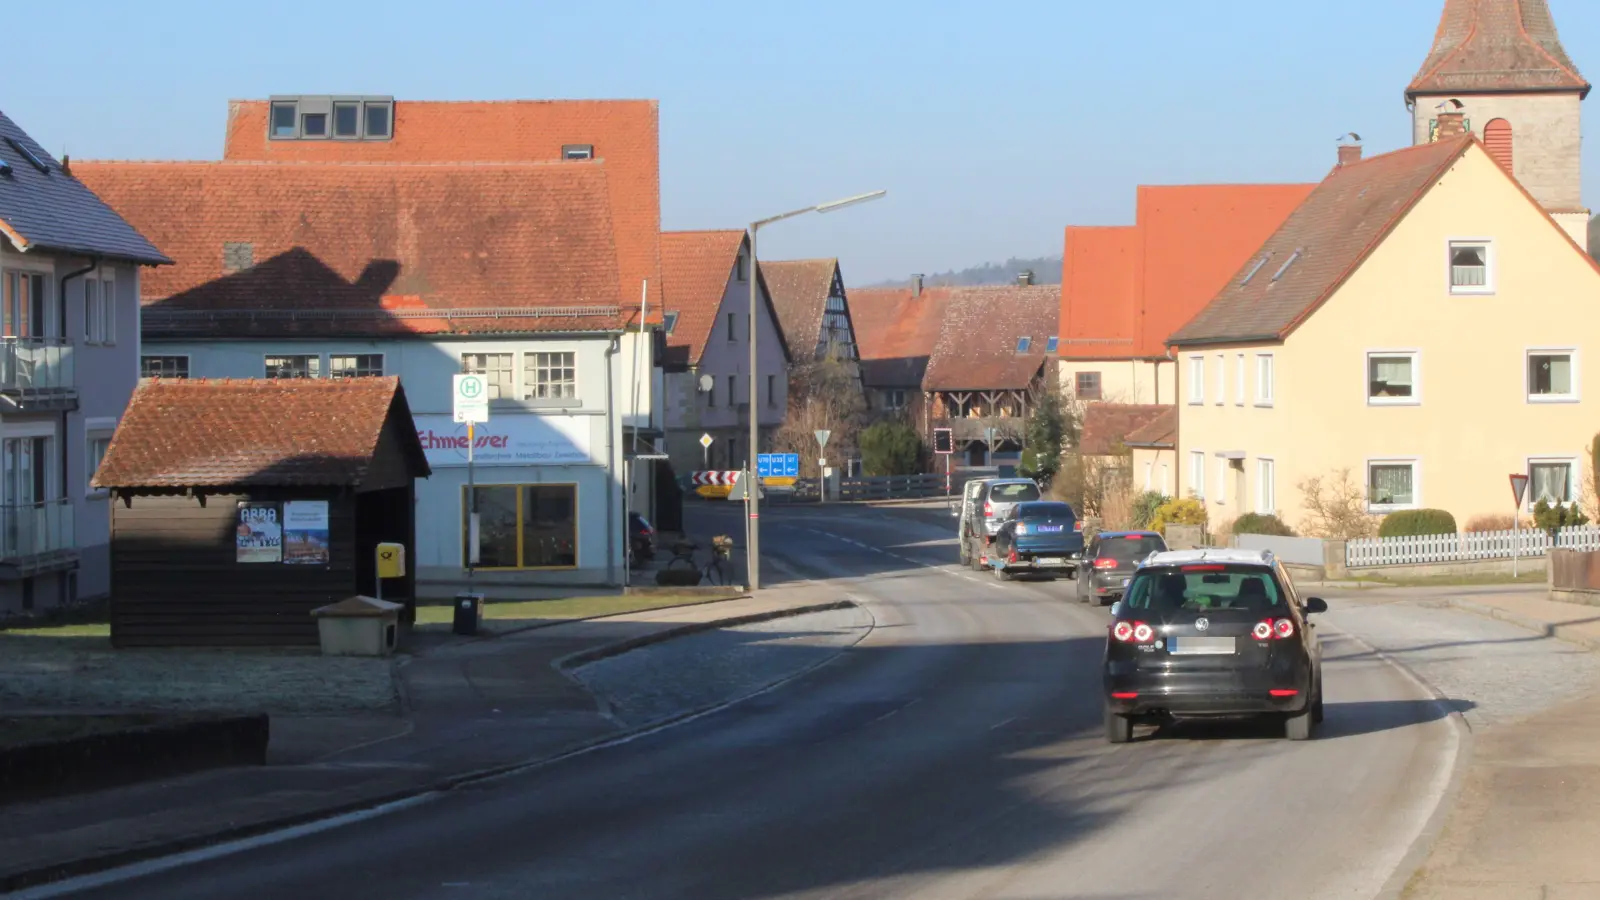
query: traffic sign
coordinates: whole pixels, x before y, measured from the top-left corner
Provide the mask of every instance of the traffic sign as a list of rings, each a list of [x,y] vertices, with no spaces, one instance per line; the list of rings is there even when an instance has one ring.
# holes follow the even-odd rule
[[[474,373],[453,375],[453,405],[454,421],[458,423],[485,423],[489,421],[489,391],[487,382],[483,375]]]
[[[1522,507],[1529,478],[1527,474],[1512,474],[1509,476],[1517,508]]]
[[[699,440],[700,445],[704,448],[709,449],[715,440],[707,433],[703,433]]]
[[[819,444],[819,449],[825,449],[831,435],[831,430],[825,429],[820,429],[813,432]]]
[[[954,453],[953,438],[953,430],[948,427],[934,428],[934,453],[947,455]]]
[[[757,456],[757,475],[763,479],[781,477],[797,477],[799,473],[799,455],[791,453],[764,453]]]

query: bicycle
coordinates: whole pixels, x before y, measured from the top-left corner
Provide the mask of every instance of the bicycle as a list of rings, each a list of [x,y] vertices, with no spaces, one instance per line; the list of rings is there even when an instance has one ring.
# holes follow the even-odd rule
[[[698,571],[700,583],[722,586],[729,583],[729,569],[725,562],[731,559],[732,539],[724,535],[713,537],[711,559],[702,567],[696,558],[696,552],[700,549],[700,545],[687,541],[681,541],[673,546],[673,557],[665,567],[670,571]]]

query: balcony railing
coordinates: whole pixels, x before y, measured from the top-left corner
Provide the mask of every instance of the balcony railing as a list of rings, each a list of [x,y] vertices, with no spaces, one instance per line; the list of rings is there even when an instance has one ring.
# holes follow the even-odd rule
[[[0,392],[25,397],[73,392],[76,388],[72,343],[64,338],[40,338],[0,337]]]
[[[950,427],[955,441],[987,441],[989,428],[994,428],[993,436],[996,441],[1021,439],[1025,432],[1027,419],[1019,416],[990,416],[976,417],[936,418],[932,420],[932,427]]]
[[[74,507],[70,500],[64,498],[37,503],[18,505],[0,505],[0,563],[25,563],[38,561],[51,556],[73,554],[76,550]]]

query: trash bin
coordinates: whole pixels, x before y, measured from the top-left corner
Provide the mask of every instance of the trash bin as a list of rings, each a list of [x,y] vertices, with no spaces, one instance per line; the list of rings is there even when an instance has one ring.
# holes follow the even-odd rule
[[[364,596],[355,596],[340,602],[315,609],[311,614],[317,619],[321,649],[324,655],[343,656],[387,656],[395,650],[398,643],[398,617],[403,605]]]
[[[476,635],[480,623],[484,597],[483,593],[461,592],[456,595],[453,623],[453,632],[458,635]]]

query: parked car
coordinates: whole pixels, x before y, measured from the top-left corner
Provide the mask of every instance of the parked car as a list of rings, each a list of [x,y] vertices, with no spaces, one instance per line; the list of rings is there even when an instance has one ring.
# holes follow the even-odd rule
[[[1038,485],[1029,479],[992,479],[969,480],[964,490],[962,507],[958,513],[959,561],[975,570],[987,567],[988,547],[1015,505],[1019,503],[1039,501],[1042,495]]]
[[[1033,574],[1055,577],[1075,574],[1084,557],[1085,543],[1082,532],[1083,524],[1069,504],[1058,501],[1035,501],[1014,504],[1005,522],[999,526],[988,552],[989,563],[1000,580],[1007,581],[1018,575]]]
[[[1264,716],[1282,720],[1290,740],[1308,740],[1324,712],[1320,645],[1309,616],[1327,611],[1327,604],[1317,597],[1300,600],[1287,573],[1269,551],[1209,550],[1164,551],[1149,558],[1136,572],[1124,598],[1113,606],[1104,659],[1105,728],[1109,743],[1131,741],[1133,724],[1188,718]]]
[[[655,531],[650,522],[637,512],[629,512],[629,543],[630,561],[639,562],[652,559],[655,551]]]
[[[1085,603],[1096,601],[1102,606],[1122,596],[1140,562],[1155,552],[1168,550],[1163,537],[1159,533],[1151,531],[1100,532],[1089,542],[1084,554],[1084,561],[1076,577],[1076,591],[1079,601]]]

